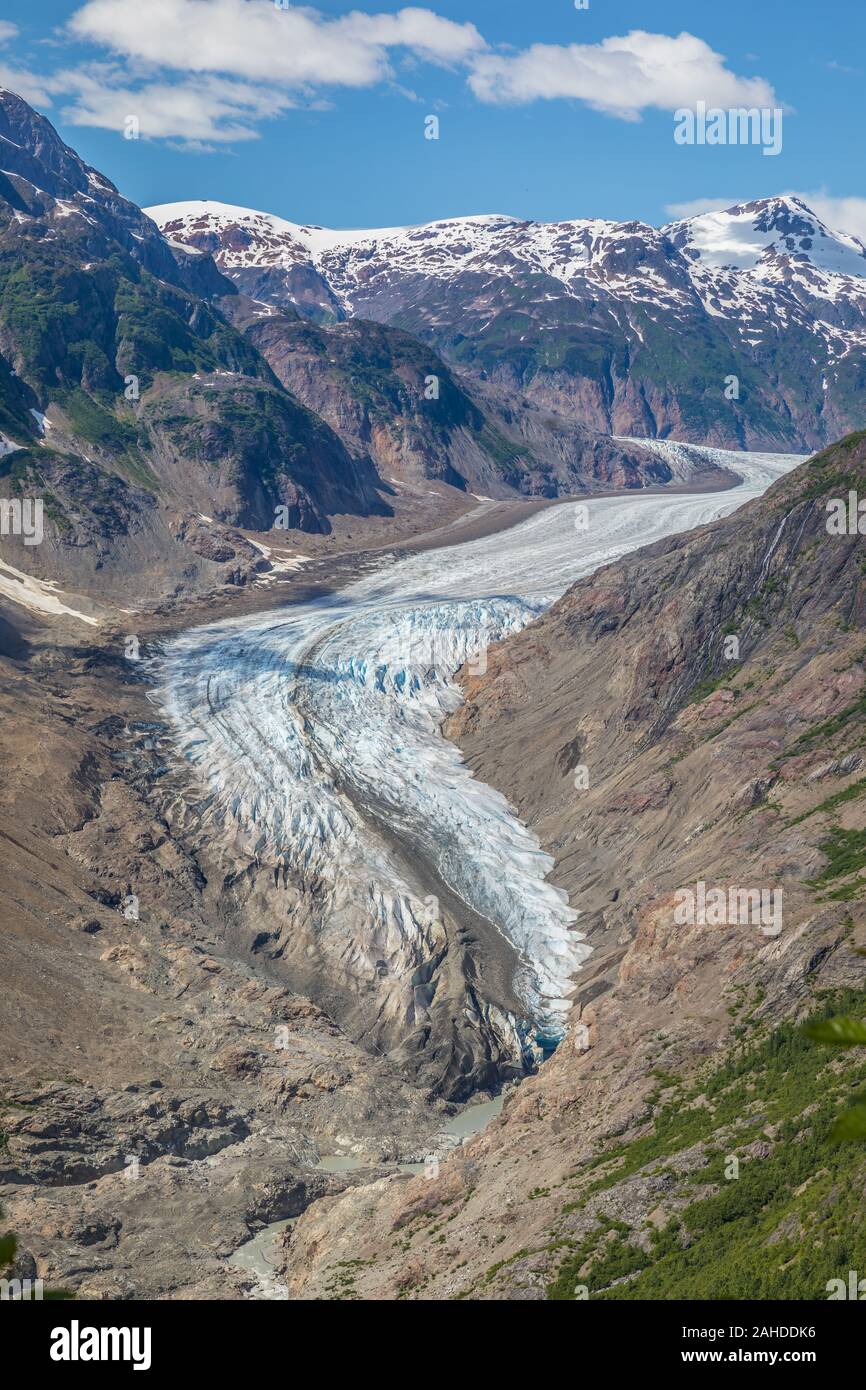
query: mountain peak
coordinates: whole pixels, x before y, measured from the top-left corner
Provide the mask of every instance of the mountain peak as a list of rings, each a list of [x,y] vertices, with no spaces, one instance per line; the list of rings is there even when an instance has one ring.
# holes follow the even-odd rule
[[[737,204],[725,210],[704,212],[668,225],[662,229],[678,249],[705,268],[744,271],[753,270],[769,257],[781,256],[808,263],[820,272],[861,278],[866,276],[866,249],[857,237],[830,229],[800,198],[792,195],[781,195]]]
[[[176,257],[155,224],[136,204],[125,198],[108,178],[86,163],[62,139],[49,120],[13,91],[0,87],[0,214],[11,211],[17,235],[40,236],[44,224],[54,224],[54,234],[68,238],[71,228],[93,240],[92,259],[98,255],[97,244],[101,235],[120,245],[146,269],[169,283],[181,283],[206,297],[231,293],[234,287],[201,257],[193,268],[188,257]]]

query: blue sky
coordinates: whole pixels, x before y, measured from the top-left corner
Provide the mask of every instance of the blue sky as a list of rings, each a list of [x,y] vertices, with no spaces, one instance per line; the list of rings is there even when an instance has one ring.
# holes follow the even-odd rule
[[[837,0],[760,4],[755,0],[728,0],[722,5],[594,0],[582,11],[570,0],[445,0],[408,7],[381,0],[319,0],[315,6],[281,8],[268,0],[5,0],[0,30],[0,82],[20,91],[49,116],[66,140],[140,205],[209,197],[330,226],[383,226],[479,212],[503,212],[542,219],[594,216],[662,222],[707,200],[733,201],[784,191],[799,192],[830,222],[866,237],[866,189],[862,174],[862,62],[866,68],[866,17],[862,8]],[[698,98],[712,106],[775,105],[785,108],[783,151],[770,158],[757,146],[679,146],[673,140],[674,110]],[[138,115],[142,138],[127,141],[121,132],[127,114]],[[439,140],[424,139],[425,117],[439,118]]]

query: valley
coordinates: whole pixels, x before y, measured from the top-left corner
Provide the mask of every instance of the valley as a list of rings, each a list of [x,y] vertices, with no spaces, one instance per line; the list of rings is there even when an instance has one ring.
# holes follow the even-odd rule
[[[671,438],[738,449],[818,448],[859,425],[864,332],[864,248],[858,238],[831,229],[798,197],[780,196],[753,200],[655,227],[593,218],[545,224],[502,215],[469,216],[417,226],[345,231],[293,223],[261,211],[205,201],[152,207],[150,213],[168,237],[195,253],[209,253],[241,291],[308,322],[296,335],[337,345],[366,319],[411,335],[463,375],[464,386],[523,397],[524,405],[607,435]]]
[[[173,634],[158,619],[141,630],[145,662],[128,663],[120,636],[83,648],[70,632],[52,657],[29,621],[32,657],[58,692],[42,705],[42,745],[61,797],[40,805],[40,771],[9,746],[8,781],[18,787],[7,891],[18,904],[11,945],[31,935],[45,969],[79,983],[27,1020],[17,1012],[6,1040],[4,1208],[40,1271],[84,1297],[259,1297],[258,1273],[226,1259],[258,1226],[285,1222],[319,1199],[448,1154],[452,1107],[532,1072],[538,1031],[552,1024],[543,996],[560,949],[554,932],[573,919],[559,890],[545,882],[553,860],[496,794],[470,778],[437,730],[442,715],[459,704],[451,676],[463,657],[505,627],[521,628],[576,575],[651,538],[731,511],[797,460],[737,459],[744,482],[722,493],[592,501],[589,530],[575,530],[575,503],[563,503],[497,535],[396,560],[366,559],[367,574],[328,594],[300,573],[281,580],[291,606]],[[441,617],[456,605],[464,619],[459,642],[435,648],[439,671],[431,683],[425,648],[413,657],[436,704],[412,710],[413,673],[392,633],[394,612]],[[500,836],[501,854],[514,866],[505,899],[496,880],[468,883],[453,850],[440,861],[437,849],[482,834]],[[391,678],[342,706],[316,695],[323,672],[361,671],[390,640]],[[394,759],[409,736],[425,769],[418,809],[397,800]],[[370,743],[369,762],[340,760],[340,741],[355,752],[362,720]],[[46,911],[34,886],[48,873],[60,890]],[[13,954],[3,967],[12,989],[30,968]],[[497,599],[515,572],[524,576],[523,594]],[[72,712],[79,732],[70,746],[58,715]],[[47,868],[60,847],[63,878]],[[345,1163],[319,1166],[327,1154],[345,1154]],[[31,681],[22,667],[17,701]]]
[[[863,1087],[863,1058],[815,1046],[802,1021],[863,1010],[863,580],[859,538],[826,533],[826,502],[844,481],[859,491],[866,466],[863,435],[855,435],[784,474],[761,496],[720,520],[636,551],[584,578],[519,634],[489,652],[486,671],[460,673],[463,702],[443,725],[477,778],[500,789],[554,860],[553,881],[566,889],[589,952],[575,974],[568,1034],[538,1071],[507,1094],[502,1114],[431,1179],[381,1183],[315,1203],[295,1226],[280,1266],[292,1297],[320,1298],[344,1268],[343,1296],[362,1299],[499,1300],[822,1299],[829,1281],[863,1261],[863,1145],[829,1142],[828,1131]],[[683,923],[674,910],[684,884],[772,884],[784,909],[781,933],[769,936],[744,923]],[[738,636],[738,658],[725,658],[725,642]],[[575,792],[574,768],[587,771]]]
[[[140,207],[78,153],[26,97],[0,86],[0,1199],[6,1278],[37,1279],[79,1302],[813,1300],[866,1262],[863,1145],[830,1143],[834,1125],[857,1126],[862,1050],[822,1047],[803,1026],[844,1013],[861,1029],[866,882],[866,569],[857,522],[866,490],[866,245],[791,193],[690,203],[659,224],[586,215],[553,222],[485,212],[385,228],[333,230],[227,202],[190,200]],[[132,150],[135,188],[154,190],[151,134]],[[771,931],[737,907],[751,894],[772,908]]]
[[[499,796],[472,779],[438,730],[460,703],[453,673],[485,666],[487,649],[531,623],[574,580],[636,547],[727,514],[798,462],[795,457],[738,455],[679,447],[692,461],[740,471],[741,483],[725,493],[603,500],[563,505],[492,537],[398,561],[312,605],[193,630],[172,642],[158,665],[161,709],[202,787],[204,833],[220,832],[287,884],[316,882],[319,899],[307,932],[282,931],[268,948],[303,972],[302,957],[311,957],[335,995],[353,1000],[348,1018],[374,1046],[436,1052],[443,1005],[456,1006],[439,986],[440,968],[461,950],[447,921],[455,913],[461,936],[469,926],[485,943],[464,962],[456,987],[487,992],[491,971],[499,986],[486,1001],[497,1013],[478,1022],[486,1059],[491,1049],[517,1071],[534,1034],[553,1041],[562,1035],[571,978],[583,955],[575,914],[545,880],[553,864]],[[421,1074],[446,1092],[473,1075],[472,1044],[458,1046],[465,1077]],[[449,895],[444,931],[439,909],[443,891]]]

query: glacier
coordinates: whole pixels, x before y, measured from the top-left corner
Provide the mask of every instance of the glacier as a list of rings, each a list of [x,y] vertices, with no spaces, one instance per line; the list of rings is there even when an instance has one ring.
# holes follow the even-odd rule
[[[555,505],[502,533],[405,557],[385,556],[375,571],[325,598],[188,630],[169,642],[156,663],[156,692],[178,752],[194,775],[196,816],[252,860],[315,883],[327,906],[319,930],[362,977],[388,974],[403,990],[400,1007],[423,1017],[425,995],[412,984],[442,939],[439,898],[424,889],[437,880],[510,943],[517,962],[513,987],[524,1014],[511,1020],[517,1038],[529,1028],[554,1041],[564,1033],[575,972],[589,951],[577,926],[579,912],[548,879],[554,862],[499,792],[477,780],[439,728],[462,698],[453,678],[460,666],[482,671],[487,646],[524,628],[580,577],[640,546],[715,520],[762,493],[770,483],[802,461],[800,456],[748,453],[641,439],[670,462],[712,463],[730,469],[740,481],[726,492],[588,497]]]

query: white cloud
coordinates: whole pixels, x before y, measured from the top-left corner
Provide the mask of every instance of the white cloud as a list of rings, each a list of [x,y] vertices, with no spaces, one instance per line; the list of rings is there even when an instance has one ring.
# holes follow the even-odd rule
[[[353,13],[333,20],[307,7],[278,8],[271,0],[147,0],[147,16],[142,16],[142,0],[88,0],[69,20],[70,35],[111,51],[113,67],[93,63],[63,75],[64,90],[75,98],[62,112],[69,123],[121,130],[127,115],[138,115],[142,138],[179,138],[187,149],[212,149],[215,145],[258,138],[257,124],[297,105],[326,110],[329,104],[316,92],[327,87],[361,88],[395,80],[389,57],[394,49],[413,59],[443,65],[460,63],[486,46],[475,26],[444,19],[427,9],[407,7],[394,14]]]
[[[665,212],[677,219],[684,219],[710,212],[727,210],[743,200],[736,198],[699,198],[691,200],[670,203],[665,206]]]
[[[177,82],[156,81],[135,87],[122,83],[118,71],[96,67],[88,70],[74,70],[59,74],[56,80],[61,91],[73,94],[75,100],[61,111],[63,118],[73,124],[122,131],[128,116],[138,118],[141,139],[177,137],[190,149],[204,149],[222,143],[257,139],[256,121],[277,115],[294,103],[287,94],[218,77],[199,77]]]
[[[800,198],[831,230],[842,231],[856,236],[866,243],[866,198],[859,196],[831,196],[824,189],[817,192],[806,192],[792,191],[790,195]]]
[[[428,61],[449,64],[457,63],[485,49],[487,45],[473,23],[461,24],[442,18],[431,11],[411,6],[391,15],[384,14],[371,16],[355,11],[341,20],[334,21],[334,26],[351,41],[388,47],[406,47],[419,57]]]
[[[52,79],[41,76],[21,67],[0,63],[0,88],[4,88],[17,94],[32,105],[39,107],[51,107]]]
[[[0,87],[15,92],[32,104],[51,105],[51,99],[47,81],[26,69],[21,67],[0,63]],[[19,34],[18,26],[8,21],[0,20],[0,47],[5,46]]]
[[[327,110],[329,88],[362,89],[385,83],[401,91],[395,67],[423,63],[462,70],[474,95],[484,103],[524,103],[540,99],[573,99],[612,116],[634,121],[648,108],[671,110],[703,100],[710,106],[775,105],[773,89],[765,79],[738,77],[704,41],[686,32],[674,37],[637,30],[596,44],[534,45],[521,52],[493,51],[473,23],[450,20],[417,5],[388,13],[353,12],[332,18],[304,4],[280,8],[273,0],[84,0],[68,22],[67,35],[111,56],[109,62],[86,61],[77,69],[42,79],[25,69],[0,68],[0,78],[36,105],[50,105],[50,93],[62,92],[69,99],[63,114],[70,123],[120,130],[127,114],[140,116],[142,136],[182,140],[189,149],[257,138],[259,123],[296,105]],[[0,44],[15,36],[15,26],[0,20]]]
[[[389,49],[402,48],[430,62],[457,63],[486,46],[473,23],[459,24],[421,8],[405,8],[394,14],[369,15],[357,12],[333,20],[308,7],[279,8],[270,0],[149,0],[143,15],[141,0],[90,0],[70,18],[69,29],[76,38],[97,43],[122,56],[186,72],[219,73],[301,89],[317,85],[365,87],[390,76]]]
[[[673,111],[681,107],[693,107],[699,99],[714,107],[773,106],[779,105],[770,84],[762,78],[742,78],[725,67],[725,60],[701,39],[684,32],[675,37],[636,30],[624,36],[607,38],[597,44],[563,46],[538,43],[514,55],[478,54],[468,83],[479,100],[490,103],[525,103],[540,99],[570,98],[580,100],[595,109],[626,120],[638,120],[643,109],[654,108]]]

